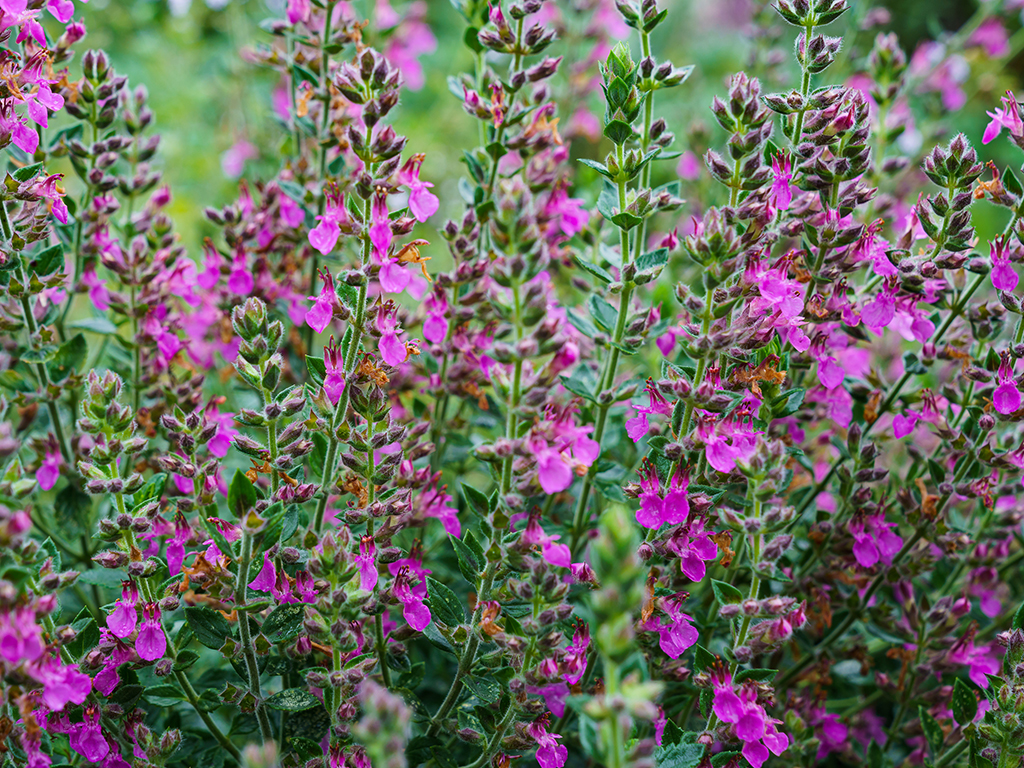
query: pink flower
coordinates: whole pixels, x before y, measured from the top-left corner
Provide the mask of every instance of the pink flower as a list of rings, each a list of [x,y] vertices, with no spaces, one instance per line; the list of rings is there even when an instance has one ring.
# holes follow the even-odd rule
[[[683,152],[677,165],[676,171],[677,175],[684,179],[692,181],[698,179],[701,173],[702,165],[700,161],[692,151],[687,150]]]
[[[998,384],[993,394],[993,405],[998,412],[1004,415],[1012,414],[1021,408],[1021,394],[1014,377],[1013,362],[1010,352],[1004,351],[1001,355],[1001,361],[998,371]]]
[[[92,681],[90,677],[74,668],[65,666],[56,659],[47,657],[28,669],[29,674],[42,684],[42,702],[51,711],[61,711],[68,703],[82,704],[92,689]]]
[[[1008,251],[1006,238],[1001,235],[993,239],[991,246],[991,256],[993,265],[991,273],[992,283],[996,290],[1013,291],[1018,284],[1019,276],[1011,265]]]
[[[136,607],[138,600],[138,591],[133,581],[127,581],[122,584],[122,598],[116,601],[114,609],[107,618],[107,626],[113,635],[119,638],[127,638],[135,631],[138,617]]]
[[[378,581],[379,576],[376,561],[376,547],[372,536],[362,536],[360,546],[360,554],[354,559],[360,574],[360,589],[367,591],[373,591]]]
[[[140,658],[149,661],[154,661],[162,658],[166,650],[166,637],[160,622],[160,609],[154,604],[150,604],[144,607],[144,622],[139,632],[135,643],[136,651]]]
[[[561,664],[562,672],[566,682],[570,685],[576,685],[582,678],[587,668],[587,654],[590,644],[589,626],[581,620],[577,620],[574,631],[573,639],[570,645],[565,651]]]
[[[70,746],[90,763],[98,763],[106,757],[110,751],[109,745],[101,730],[99,709],[89,705],[85,710],[85,716],[82,722],[74,726],[74,731],[70,734],[69,741]]]
[[[308,21],[311,13],[311,5],[310,0],[288,0],[287,4],[286,15],[290,24],[296,24]]]
[[[568,751],[565,746],[558,744],[557,740],[563,737],[559,735],[548,733],[546,729],[548,722],[547,715],[526,726],[525,730],[526,734],[535,740],[538,745],[536,756],[540,768],[563,768],[568,756]]]
[[[992,16],[985,19],[970,36],[967,41],[967,46],[978,46],[984,48],[988,57],[995,58],[1003,56],[1009,52],[1008,33],[999,18]]]
[[[233,258],[231,271],[229,275],[227,286],[230,292],[239,296],[248,296],[252,293],[255,283],[253,275],[247,261],[243,246],[240,243]]]
[[[248,160],[258,157],[258,149],[248,140],[240,139],[221,155],[221,165],[223,173],[230,178],[239,178],[244,171],[245,165]]]
[[[323,255],[328,255],[334,248],[341,233],[343,226],[347,228],[351,226],[343,196],[336,185],[332,183],[324,190],[325,200],[325,209],[323,215],[316,216],[320,223],[309,233],[309,241],[312,246]]]
[[[64,464],[60,451],[52,448],[48,449],[39,468],[36,472],[36,479],[39,486],[40,490],[47,491],[53,488],[60,474],[60,467]]]
[[[686,469],[680,467],[671,478],[671,486],[662,498],[659,478],[655,467],[650,461],[644,461],[639,471],[641,478],[640,508],[636,513],[636,518],[639,524],[646,528],[657,529],[664,524],[674,525],[686,522],[690,510],[687,492],[689,477]]]
[[[912,433],[919,418],[917,413],[908,410],[904,414],[900,414],[894,417],[893,422],[893,426],[894,436],[899,439]]]
[[[392,591],[395,597],[403,605],[403,616],[411,628],[417,631],[423,631],[430,623],[432,618],[429,610],[424,601],[426,591],[424,586],[422,597],[415,592],[411,583],[410,569],[407,565],[399,569],[392,586]]]
[[[882,290],[874,299],[862,308],[861,316],[865,325],[876,333],[880,334],[882,330],[891,323],[895,316],[896,305],[895,296],[899,289],[899,281],[894,278],[889,278]]]
[[[398,183],[407,187],[410,191],[409,200],[409,210],[420,223],[425,222],[436,213],[439,207],[439,199],[429,191],[433,184],[421,181],[419,177],[422,165],[425,158],[425,154],[414,154],[400,169],[397,176]]]
[[[649,378],[645,389],[649,397],[649,407],[634,406],[637,416],[627,420],[625,425],[628,436],[636,443],[648,433],[650,427],[647,417],[656,413],[666,416],[671,416],[673,408]]]
[[[886,253],[889,243],[877,235],[883,225],[883,220],[878,219],[867,226],[861,237],[852,248],[851,255],[854,259],[870,261],[874,274],[886,278],[893,277],[898,274],[898,270],[889,259]]]
[[[678,593],[675,595],[662,599],[661,603],[668,620],[664,622],[661,616],[653,616],[646,621],[643,628],[648,631],[658,632],[660,639],[659,646],[671,659],[678,659],[685,651],[696,643],[699,638],[699,633],[692,623],[693,618],[680,610],[687,593]]]
[[[848,530],[854,539],[853,554],[862,568],[870,568],[880,561],[888,565],[900,549],[903,543],[902,538],[892,531],[897,525],[885,521],[884,513],[877,513],[873,515],[856,518],[848,524]]]
[[[13,668],[24,662],[34,662],[43,654],[44,648],[41,627],[37,624],[34,611],[27,607],[0,614],[0,655]]]
[[[779,152],[772,162],[773,181],[769,195],[769,204],[773,210],[787,210],[792,201],[792,192],[790,187],[793,177],[792,162],[788,155]]]
[[[391,245],[393,241],[393,234],[387,206],[387,191],[383,188],[378,188],[374,196],[371,208],[372,223],[369,229],[369,234],[375,257],[382,262],[388,258]]]
[[[433,343],[441,343],[448,335],[449,323],[445,315],[448,310],[448,304],[442,289],[438,288],[425,300],[424,304],[427,314],[423,324],[423,335],[426,340]]]
[[[315,298],[315,305],[307,311],[305,319],[306,324],[318,333],[322,333],[330,323],[333,317],[334,308],[338,303],[338,298],[334,286],[332,275],[326,270],[321,270],[319,274],[323,282],[323,287],[319,296]],[[314,296],[309,298],[313,300]]]
[[[261,592],[271,592],[276,584],[277,576],[277,572],[275,566],[267,552],[264,552],[262,568],[256,576],[247,586],[251,589]]]
[[[377,331],[381,334],[378,344],[378,348],[382,358],[387,365],[396,367],[405,362],[409,353],[406,346],[399,337],[401,330],[398,325],[397,314],[397,306],[389,301],[379,307],[376,317],[375,323]]]
[[[326,372],[323,384],[324,390],[332,404],[337,405],[345,389],[344,368],[344,362],[340,347],[335,346],[333,335],[330,342],[324,349],[324,357]]]
[[[96,272],[95,268],[86,268],[83,272],[81,279],[82,284],[89,287],[89,296],[95,307],[99,310],[106,312],[109,308],[109,293],[106,287],[106,281],[99,278]]]
[[[705,561],[714,560],[718,554],[717,545],[712,541],[709,533],[705,529],[706,520],[702,517],[698,517],[687,525],[677,529],[665,544],[679,557],[681,570],[685,576],[695,583],[699,582],[704,578],[706,571]]]
[[[739,696],[734,690],[730,674],[724,669],[717,669],[712,672],[713,694],[713,711],[722,722],[735,724],[736,736],[745,743],[741,753],[754,768],[760,768],[769,757],[769,752],[780,756],[789,745],[788,737],[776,731],[776,725],[780,722],[768,716],[763,707],[757,704],[757,688],[749,683],[741,686]]]
[[[1007,91],[1006,96],[1000,97],[1004,108],[996,108],[994,112],[986,112],[992,119],[986,128],[983,137],[983,144],[987,144],[997,138],[1004,127],[1008,129],[1013,136],[1020,137],[1024,136],[1024,123],[1021,118],[1016,99],[1012,91]]]
[[[554,566],[569,568],[571,564],[571,552],[567,545],[554,543],[561,537],[557,535],[549,535],[545,533],[536,514],[530,514],[528,523],[520,538],[521,543],[529,547],[540,546],[542,559]]]

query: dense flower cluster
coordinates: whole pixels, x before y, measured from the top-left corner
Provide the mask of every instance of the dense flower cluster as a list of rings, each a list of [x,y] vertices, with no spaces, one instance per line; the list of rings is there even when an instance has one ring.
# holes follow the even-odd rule
[[[452,201],[416,141],[396,129],[404,92],[425,86],[422,57],[437,46],[423,2],[288,0],[262,27],[270,42],[244,55],[278,74],[274,106],[286,137],[277,174],[240,180],[236,200],[204,211],[215,236],[190,255],[175,232],[146,88],[130,85],[103,51],[72,52],[86,34],[71,0],[0,0],[4,72],[0,98],[0,141],[10,168],[0,192],[0,753],[4,765],[413,767],[417,766],[609,766],[918,765],[1017,768],[1024,764],[1024,646],[1021,411],[1024,303],[1015,293],[1024,252],[1024,185],[978,153],[1002,136],[1024,151],[1024,122],[1014,92],[994,93],[981,136],[930,134],[929,114],[970,104],[977,62],[998,63],[1017,53],[1020,2],[985,3],[962,31],[907,53],[884,31],[855,56],[832,31],[850,18],[848,0],[785,0],[748,20],[768,48],[727,80],[701,123],[677,138],[664,116],[692,72],[655,52],[669,11],[655,0],[456,0],[474,70],[449,78],[450,92],[478,133]],[[260,150],[244,139],[221,158],[225,174],[238,178]],[[972,216],[978,206],[1007,209],[1002,232],[989,235]],[[792,44],[797,80],[787,90],[777,43]],[[851,38],[887,23],[884,12],[867,11]]]

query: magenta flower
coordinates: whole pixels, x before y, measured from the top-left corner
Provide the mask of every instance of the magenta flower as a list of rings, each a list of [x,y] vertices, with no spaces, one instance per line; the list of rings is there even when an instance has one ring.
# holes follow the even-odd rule
[[[1018,283],[1019,277],[1010,262],[1006,238],[1001,235],[992,240],[991,249],[992,269],[991,273],[992,283],[996,290],[1013,291]]]
[[[543,216],[558,226],[559,234],[553,238],[549,234],[549,241],[556,242],[571,237],[584,229],[589,221],[589,214],[582,199],[569,197],[564,185],[558,185],[551,192],[542,212]]]
[[[287,18],[290,24],[296,24],[308,21],[311,13],[311,5],[310,0],[288,0],[287,4],[286,13]]]
[[[446,492],[447,486],[445,485],[438,487],[435,481],[431,490],[420,493],[421,512],[428,517],[440,520],[445,532],[457,538],[461,536],[461,524],[459,520],[457,508],[450,506],[454,498]]]
[[[403,616],[410,627],[417,631],[423,631],[430,623],[432,618],[429,610],[423,601],[426,595],[425,584],[422,597],[415,592],[411,583],[410,569],[407,565],[399,569],[392,586],[392,592],[395,597],[403,606]]]
[[[1014,377],[1014,362],[1009,352],[1005,351],[1001,353],[1001,361],[998,371],[998,384],[993,394],[993,405],[1000,414],[1007,415],[1015,412],[1021,408],[1021,394]]]
[[[691,150],[685,150],[681,156],[676,168],[677,175],[686,180],[692,181],[698,179],[702,169],[702,165],[698,157]]]
[[[83,272],[81,279],[82,284],[89,288],[89,297],[95,307],[101,311],[107,311],[109,308],[109,292],[106,287],[106,281],[101,279],[97,274],[95,268],[87,267]]]
[[[702,416],[698,422],[697,435],[705,443],[707,462],[715,469],[722,472],[732,472],[736,467],[737,462],[744,462],[753,456],[757,446],[757,435],[762,434],[751,429],[750,413],[738,407],[730,416],[719,423],[713,415]]]
[[[42,462],[39,468],[36,472],[36,479],[40,489],[44,491],[47,491],[53,488],[60,474],[60,468],[63,463],[63,460],[59,450],[51,448],[45,454]]]
[[[41,627],[37,624],[34,611],[27,607],[22,607],[7,613],[0,614],[0,655],[13,668],[24,662],[33,663],[43,654],[44,648]]]
[[[546,707],[550,710],[555,717],[563,717],[566,707],[566,700],[570,693],[569,687],[561,681],[541,686],[528,685],[526,689],[528,693],[542,696]]]
[[[332,404],[337,405],[345,388],[344,369],[344,360],[342,356],[340,347],[335,345],[333,335],[330,342],[324,349],[324,359],[326,372],[323,384],[324,390]]]
[[[351,224],[345,205],[344,197],[335,184],[331,183],[324,191],[325,199],[325,209],[323,215],[316,216],[320,223],[309,233],[309,241],[312,246],[323,255],[327,255],[333,250],[342,231],[342,227],[349,228]]]
[[[449,323],[445,315],[448,310],[448,304],[442,289],[438,288],[423,302],[427,313],[423,323],[423,335],[426,340],[433,343],[441,343],[447,336],[449,328]]]
[[[706,520],[702,517],[698,517],[687,525],[679,527],[665,544],[679,557],[681,570],[685,576],[695,583],[700,582],[706,574],[706,567],[705,562],[716,558],[718,554],[718,548],[705,528]]]
[[[414,217],[421,223],[425,222],[436,213],[439,207],[439,199],[428,190],[434,185],[419,179],[422,164],[425,158],[425,154],[414,154],[400,169],[397,176],[398,183],[408,188],[410,192],[409,199],[409,208]]]
[[[274,564],[270,557],[268,552],[264,552],[263,557],[263,564],[259,572],[256,576],[247,586],[251,589],[261,592],[271,592],[275,585],[277,578],[277,572]]]
[[[369,229],[369,234],[375,257],[382,262],[388,258],[391,245],[393,241],[393,234],[387,206],[387,190],[379,187],[374,195],[371,210],[372,223]]]
[[[564,678],[569,685],[576,685],[582,678],[587,668],[587,655],[590,644],[590,636],[589,627],[585,622],[578,620],[575,626],[573,638],[562,659],[561,667]]]
[[[140,658],[149,661],[154,661],[162,658],[166,650],[166,637],[160,622],[160,608],[155,604],[149,604],[144,607],[144,620],[135,642],[136,651]]]
[[[893,428],[894,436],[899,439],[912,433],[920,416],[915,412],[907,410],[902,414],[897,415],[893,419]]]
[[[74,668],[62,664],[56,659],[48,657],[28,669],[29,674],[42,685],[42,702],[49,709],[56,712],[62,710],[69,702],[78,705],[83,703],[92,689],[92,681],[90,677]]]
[[[966,45],[982,47],[990,58],[996,58],[1006,55],[1009,51],[1009,37],[1006,29],[998,17],[992,16],[985,19],[968,38]]]
[[[96,707],[88,706],[85,710],[85,715],[82,722],[73,726],[73,730],[69,737],[69,745],[90,763],[99,763],[110,753],[110,747],[102,732],[100,724],[100,712]]]
[[[645,389],[649,397],[649,406],[634,406],[637,416],[627,420],[625,424],[628,436],[636,443],[648,433],[650,427],[647,416],[657,414],[671,416],[673,407],[655,386],[653,381],[649,379]]]
[[[861,316],[865,325],[877,334],[881,334],[882,330],[891,323],[895,316],[896,306],[895,297],[899,289],[899,281],[895,278],[888,278],[881,292],[871,301],[862,308]]]
[[[135,631],[138,617],[136,607],[139,597],[137,588],[131,580],[122,583],[122,597],[116,601],[114,609],[107,618],[107,626],[113,635],[119,638],[127,638]]]
[[[335,289],[332,275],[326,270],[321,270],[319,274],[324,283],[321,292],[316,298],[314,306],[307,311],[305,318],[306,324],[318,333],[322,333],[332,320],[335,307],[339,302]],[[309,298],[314,301],[314,296]]]
[[[523,531],[520,541],[528,547],[540,546],[542,559],[554,566],[569,568],[571,564],[571,552],[567,545],[554,543],[561,537],[557,535],[549,535],[544,532],[537,514],[530,514],[526,528]]]
[[[229,291],[237,296],[246,297],[252,293],[255,283],[252,272],[248,264],[244,248],[239,244],[232,261],[232,266],[227,285]]]
[[[568,751],[565,746],[558,744],[557,740],[563,738],[559,735],[548,733],[546,727],[549,721],[547,716],[544,716],[526,726],[525,731],[538,745],[536,756],[540,768],[563,768],[568,756]]]
[[[1002,128],[1007,128],[1014,137],[1024,137],[1024,122],[1021,117],[1016,99],[1012,91],[1007,91],[1005,96],[1001,97],[1003,107],[987,113],[992,119],[986,128],[983,137],[983,144],[988,144],[1000,135]]]
[[[376,546],[372,536],[362,536],[360,546],[360,554],[354,559],[360,574],[360,589],[367,591],[373,591],[378,581],[379,576],[376,561]]]
[[[885,521],[884,513],[877,513],[873,515],[856,518],[848,524],[848,530],[854,539],[853,552],[854,556],[861,567],[870,568],[880,561],[888,565],[904,543],[902,538],[891,530],[897,525]]]
[[[792,162],[789,156],[781,152],[776,155],[772,162],[773,181],[769,195],[769,205],[774,210],[787,210],[792,202],[792,195],[791,186],[793,175]]]
[[[680,468],[674,473],[668,491],[662,496],[659,478],[653,464],[645,460],[638,472],[641,477],[640,509],[636,513],[636,518],[639,524],[646,528],[656,529],[665,524],[673,525],[683,523],[687,520],[690,510],[687,492],[689,481],[688,469]]]
[[[387,365],[396,367],[404,363],[408,356],[408,349],[399,337],[401,330],[398,324],[397,315],[398,307],[390,301],[379,307],[375,323],[377,331],[381,334],[378,344],[378,348],[382,358]]]
[[[662,650],[672,659],[678,659],[685,651],[696,643],[699,638],[699,631],[692,625],[693,618],[681,611],[681,606],[688,593],[678,593],[672,596],[662,599],[661,604],[663,609],[667,616],[667,622],[661,616],[653,616],[646,621],[643,626],[644,630],[658,632],[660,639],[659,644]]]
[[[173,576],[181,572],[181,568],[185,557],[185,545],[192,536],[192,531],[184,517],[177,515],[174,521],[174,536],[167,542],[166,557],[169,574]]]
[[[769,757],[769,751],[778,756],[788,748],[789,738],[776,730],[776,725],[780,722],[768,716],[763,707],[757,704],[757,687],[749,683],[741,686],[739,695],[734,691],[731,676],[726,669],[717,669],[712,673],[713,691],[713,711],[722,722],[735,724],[736,736],[745,743],[741,753],[754,768],[760,768]]]

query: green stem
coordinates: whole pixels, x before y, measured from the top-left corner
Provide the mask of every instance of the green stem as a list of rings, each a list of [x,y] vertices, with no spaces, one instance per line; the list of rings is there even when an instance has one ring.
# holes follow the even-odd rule
[[[797,146],[801,140],[806,109],[806,105],[802,105],[800,110],[797,113],[797,118],[792,139],[792,145]],[[805,102],[810,90],[811,74],[809,69],[804,62],[802,66],[801,94]],[[804,40],[805,63],[810,40],[813,33],[814,24],[810,24],[805,27]]]
[[[273,735],[269,718],[262,697],[260,682],[260,676],[255,649],[249,626],[249,617],[247,612],[239,611],[238,623],[243,655],[245,660],[249,691],[256,701],[256,714],[263,744],[273,741]],[[246,606],[250,567],[253,553],[253,542],[252,535],[246,531],[243,523],[242,530],[241,553],[235,588],[235,597],[237,605],[241,607]]]

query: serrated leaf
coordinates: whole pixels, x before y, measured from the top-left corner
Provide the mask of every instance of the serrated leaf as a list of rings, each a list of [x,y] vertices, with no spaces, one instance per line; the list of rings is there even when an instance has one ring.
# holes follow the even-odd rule
[[[589,369],[583,366],[578,366],[569,377],[561,373],[559,378],[565,388],[571,392],[592,402],[596,402],[595,395],[596,380],[594,380]]]
[[[32,271],[39,277],[45,277],[65,266],[64,250],[62,245],[58,243],[43,250],[36,255],[31,266]]]
[[[1023,602],[1017,611],[1014,617],[1011,628],[1014,629],[1024,629],[1024,604]]]
[[[468,545],[455,536],[449,534],[449,538],[456,552],[459,568],[463,575],[470,584],[475,584],[478,576],[483,572],[485,563],[484,559],[479,557]]]
[[[704,754],[704,747],[697,744],[682,741],[671,745],[657,747],[654,754],[656,768],[696,768],[700,763]]]
[[[429,575],[426,580],[428,595],[426,603],[430,610],[433,618],[450,627],[457,626],[465,621],[465,614],[462,604],[452,590]]]
[[[323,358],[311,355],[306,355],[305,360],[308,374],[312,383],[318,388],[322,386],[326,375],[326,366]]]
[[[668,248],[660,248],[653,251],[646,252],[639,257],[636,262],[637,269],[641,271],[663,267],[668,263],[669,253]]]
[[[78,333],[59,347],[46,366],[53,383],[62,381],[75,371],[80,369],[86,359],[88,351],[88,346],[83,333]]]
[[[486,703],[491,703],[499,701],[501,697],[502,689],[496,681],[471,675],[464,678],[465,685],[479,698]]]
[[[1004,186],[1010,193],[1017,197],[1024,195],[1024,190],[1011,167],[1007,166],[1003,174],[1002,178]]]
[[[116,335],[118,331],[117,327],[109,320],[104,317],[97,317],[95,318],[86,318],[78,320],[68,324],[68,328],[104,335]]]
[[[938,754],[944,741],[945,737],[941,727],[935,719],[923,706],[919,706],[919,716],[923,731],[930,747],[933,756]]]
[[[20,182],[25,182],[35,178],[37,176],[44,170],[44,163],[36,163],[21,168],[17,170],[12,174],[14,179]]]
[[[298,636],[302,632],[305,612],[304,604],[288,603],[281,605],[274,609],[264,622],[261,629],[262,634],[273,643],[286,642]]]
[[[186,622],[200,643],[212,649],[219,649],[223,646],[225,641],[232,633],[232,628],[228,621],[217,611],[205,606],[187,606],[185,610]]]
[[[715,656],[705,648],[699,644],[694,644],[694,662],[693,667],[695,672],[702,672],[715,662]]]
[[[803,402],[806,392],[803,388],[793,388],[781,394],[772,400],[771,406],[773,418],[782,418],[791,415],[799,410]]]
[[[962,679],[956,678],[951,701],[951,707],[954,719],[962,726],[973,722],[978,710],[978,702],[972,689]]]
[[[713,579],[711,581],[713,591],[716,599],[720,605],[733,604],[738,603],[743,601],[743,594],[738,588],[728,583]]]
[[[461,485],[463,496],[474,512],[482,517],[486,517],[490,512],[487,496],[474,487],[463,482]]]
[[[320,700],[306,690],[299,688],[292,688],[283,690],[274,694],[265,700],[266,706],[271,709],[290,712],[299,712],[314,708],[323,706]]]
[[[607,178],[611,178],[612,174],[606,166],[600,162],[584,158],[580,158],[579,161],[582,164],[595,170],[603,176]]]

